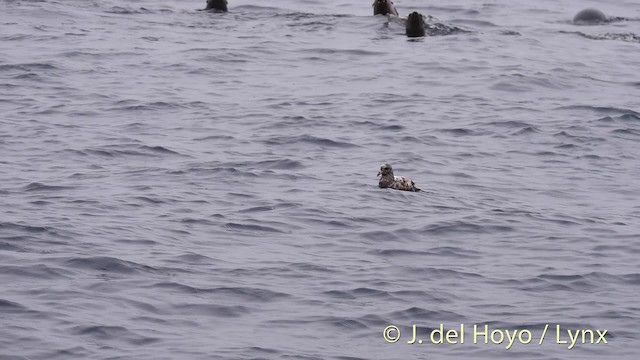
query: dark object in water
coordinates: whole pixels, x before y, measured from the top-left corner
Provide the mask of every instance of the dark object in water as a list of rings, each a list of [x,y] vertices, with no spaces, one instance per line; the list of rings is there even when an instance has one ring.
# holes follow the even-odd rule
[[[207,5],[205,9],[206,10],[211,10],[223,12],[227,12],[228,11],[227,4],[227,0],[207,0]]]
[[[579,12],[574,16],[573,21],[574,24],[594,24],[606,22],[609,22],[609,18],[601,11],[593,8],[588,8]]]
[[[381,165],[377,176],[380,176],[379,185],[380,188],[389,188],[399,190],[417,192],[422,190],[416,187],[414,181],[409,178],[401,176],[394,176],[393,170],[390,164],[385,164]]]
[[[391,15],[398,16],[398,14],[397,10],[396,10],[392,0],[374,0],[373,4],[374,14],[375,15]]]
[[[425,37],[425,23],[424,18],[421,13],[416,12],[412,12],[407,18],[406,25],[406,35],[409,37]]]

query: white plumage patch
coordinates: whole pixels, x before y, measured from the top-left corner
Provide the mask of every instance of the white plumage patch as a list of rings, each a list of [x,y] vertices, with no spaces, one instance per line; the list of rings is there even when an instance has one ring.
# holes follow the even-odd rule
[[[390,187],[394,189],[408,191],[415,191],[419,190],[415,187],[415,185],[414,181],[409,178],[401,176],[394,176],[394,181],[392,185]]]

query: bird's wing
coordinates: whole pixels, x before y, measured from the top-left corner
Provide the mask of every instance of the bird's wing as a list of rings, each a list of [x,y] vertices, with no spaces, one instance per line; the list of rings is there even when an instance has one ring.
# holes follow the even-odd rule
[[[401,176],[394,176],[394,183],[393,187],[396,189],[410,191],[414,191],[415,187],[415,183],[409,178]]]

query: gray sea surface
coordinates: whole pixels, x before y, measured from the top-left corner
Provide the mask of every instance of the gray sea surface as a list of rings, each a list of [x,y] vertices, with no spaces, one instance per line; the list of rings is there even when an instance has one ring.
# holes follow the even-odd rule
[[[229,14],[204,12],[205,1],[150,0],[58,1],[0,0],[0,360],[150,359],[281,359],[304,360],[462,359],[637,359],[640,351],[640,8],[638,1],[518,0],[395,1],[401,16],[417,10],[448,31],[421,39],[407,39],[401,21],[372,15],[371,0],[281,0],[276,2],[229,0]],[[393,165],[396,175],[410,176],[423,191],[416,193],[377,188],[376,172],[383,161]],[[474,340],[473,325],[532,337],[530,344]],[[593,27],[572,25],[573,14],[592,5],[618,20]],[[442,324],[445,331],[465,326],[465,343],[433,345],[429,335]],[[590,344],[589,332],[570,350],[568,331],[604,331],[607,343]],[[387,326],[398,326],[401,340],[390,344],[382,335]],[[422,344],[410,344],[414,323]]]

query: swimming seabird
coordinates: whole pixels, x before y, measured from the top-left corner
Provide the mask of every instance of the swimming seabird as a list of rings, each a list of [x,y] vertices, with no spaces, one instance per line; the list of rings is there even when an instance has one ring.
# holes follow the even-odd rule
[[[409,37],[425,37],[425,28],[426,24],[423,15],[419,13],[414,11],[407,17],[406,26],[406,35]]]
[[[206,10],[211,10],[221,12],[227,12],[228,10],[227,6],[228,4],[227,0],[207,0],[207,5],[205,9]]]
[[[394,5],[392,0],[374,0],[373,4],[374,14],[375,15],[388,15],[399,16],[397,11]]]
[[[399,176],[394,176],[393,170],[390,164],[385,164],[381,165],[377,176],[381,176],[379,183],[379,188],[388,188],[407,191],[411,191],[416,192],[422,190],[415,186],[415,183],[410,178]]]

